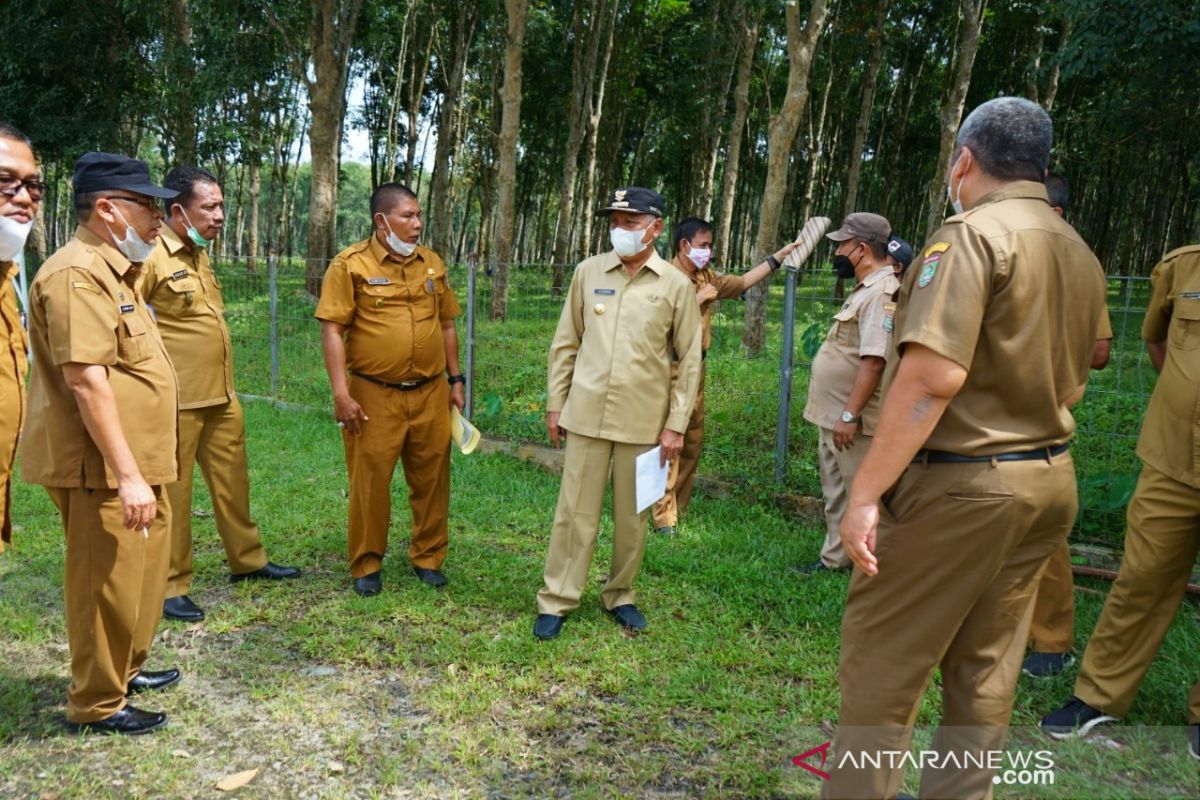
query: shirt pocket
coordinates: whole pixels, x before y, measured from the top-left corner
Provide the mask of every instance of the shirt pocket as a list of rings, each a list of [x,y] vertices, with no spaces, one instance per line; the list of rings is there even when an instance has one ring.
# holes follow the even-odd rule
[[[118,357],[121,362],[129,364],[136,364],[148,360],[152,355],[152,337],[148,336],[145,322],[139,317],[132,315],[122,315],[121,324],[118,328]]]
[[[442,275],[435,275],[426,277],[422,284],[422,291],[418,294],[418,299],[414,304],[414,319],[418,321],[426,320],[435,316],[440,316],[440,311],[445,291],[445,283]]]
[[[857,347],[860,339],[859,326],[859,321],[856,314],[856,309],[852,307],[844,307],[834,317],[835,323],[831,338],[839,345],[850,347]]]
[[[1179,350],[1190,351],[1200,347],[1200,299],[1176,299],[1169,330],[1169,340],[1171,348]]]
[[[631,338],[649,343],[661,341],[665,342],[673,320],[673,310],[668,298],[653,294],[629,293],[622,299],[620,318],[621,326],[627,330]]]
[[[383,309],[396,306],[404,300],[404,287],[398,284],[391,283],[385,284],[371,284],[363,282],[356,293],[356,303],[360,311],[365,311],[369,313],[378,312]]]
[[[162,284],[162,289],[155,293],[152,304],[158,311],[175,316],[186,316],[196,314],[202,302],[199,282],[192,276],[176,280],[170,280]]]

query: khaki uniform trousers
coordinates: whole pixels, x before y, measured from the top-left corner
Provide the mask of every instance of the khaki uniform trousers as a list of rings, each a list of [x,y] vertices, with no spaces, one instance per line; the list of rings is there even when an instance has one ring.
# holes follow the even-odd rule
[[[157,498],[157,515],[146,532],[124,528],[122,506],[116,490],[48,487],[47,492],[59,510],[66,534],[64,591],[67,631],[71,660],[72,680],[67,691],[67,719],[80,724],[105,719],[125,707],[128,681],[140,671],[147,657],[161,615],[169,560],[170,503],[162,487],[153,487]]]
[[[704,389],[705,367],[702,361],[696,402],[686,430],[680,455],[670,463],[665,495],[654,504],[652,513],[655,527],[675,527],[681,514],[685,512],[690,503],[696,474],[703,447],[705,413],[704,408]]]
[[[843,619],[839,674],[841,709],[835,748],[839,761],[846,752],[907,751],[920,703],[935,669],[941,667],[943,710],[932,748],[945,754],[1004,749],[1013,696],[1028,635],[1029,614],[1038,575],[1048,556],[1065,541],[1077,511],[1075,473],[1069,452],[1049,460],[911,465],[881,504],[876,550],[880,572],[873,578],[855,570]],[[903,769],[879,769],[833,769],[822,796],[828,798],[895,798]],[[989,769],[924,769],[919,793],[922,798],[989,798],[994,787]]]
[[[577,608],[585,586],[597,539],[602,505],[611,464],[612,486],[613,552],[609,578],[601,592],[601,604],[608,610],[636,601],[632,585],[642,563],[646,533],[646,512],[636,512],[636,457],[653,448],[655,444],[628,444],[593,438],[568,432],[562,482],[544,570],[544,586],[537,594],[539,613],[563,616]]]
[[[847,505],[849,488],[870,446],[872,437],[857,433],[853,445],[845,450],[838,450],[834,443],[834,435],[831,429],[819,427],[818,456],[827,532],[820,556],[821,561],[828,569],[844,569],[852,564],[844,551],[839,530]]]
[[[1179,608],[1200,548],[1200,490],[1174,480],[1145,464],[1127,510],[1127,526],[1122,564],[1085,652],[1073,693],[1088,704],[1114,716],[1125,716]],[[1193,685],[1189,699],[1189,723],[1200,723],[1200,683]],[[1200,666],[1194,663],[1185,666],[1200,670]]]
[[[170,598],[188,594],[193,576],[192,508],[194,464],[198,461],[212,500],[215,522],[223,544],[231,573],[236,575],[255,571],[268,563],[259,528],[250,516],[244,422],[241,405],[235,398],[228,403],[179,411],[179,439],[180,479],[165,487],[172,508],[170,569],[165,597]]]
[[[1037,586],[1035,602],[1033,606],[1030,642],[1033,651],[1044,653],[1067,653],[1072,650],[1074,637],[1074,588],[1070,548],[1067,543],[1050,555]]]
[[[359,436],[343,433],[349,485],[348,549],[351,575],[357,578],[380,570],[387,546],[391,512],[391,485],[397,461],[402,461],[413,519],[409,558],[414,568],[439,569],[448,550],[448,518],[450,491],[450,440],[449,385],[438,375],[417,389],[406,391],[384,387],[351,375],[349,379],[349,392],[367,416]]]

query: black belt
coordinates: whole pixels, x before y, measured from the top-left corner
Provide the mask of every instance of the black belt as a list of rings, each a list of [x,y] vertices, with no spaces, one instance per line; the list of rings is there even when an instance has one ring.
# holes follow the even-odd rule
[[[1056,446],[1040,448],[1032,450],[1002,453],[988,456],[967,456],[944,451],[923,449],[918,451],[912,462],[916,464],[943,463],[976,463],[998,461],[1048,460],[1065,452],[1069,449],[1069,444],[1065,443]]]
[[[431,376],[415,381],[407,381],[396,383],[387,382],[371,376],[353,371],[349,371],[354,376],[374,384],[387,388],[394,389],[400,391],[411,391],[416,389],[434,379]]]

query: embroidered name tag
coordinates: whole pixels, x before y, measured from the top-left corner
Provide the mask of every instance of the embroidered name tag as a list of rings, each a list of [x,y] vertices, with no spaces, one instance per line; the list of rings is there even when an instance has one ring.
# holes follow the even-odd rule
[[[171,280],[177,280],[188,277],[188,272],[186,269],[182,269],[175,272],[171,275]]]
[[[123,304],[119,306],[119,311],[123,314],[132,313],[135,309],[135,305],[131,304]]]
[[[390,284],[390,279],[386,277],[374,277],[367,280],[368,285],[385,285]]]
[[[617,293],[615,289],[606,289],[598,288],[594,290],[594,294],[598,295],[607,296],[613,296]]]
[[[74,281],[71,286],[75,289],[88,291],[97,294],[101,294],[101,289],[94,284],[83,281]]]
[[[1187,292],[1182,292],[1178,295],[1182,299],[1200,299],[1200,291],[1191,291]]]

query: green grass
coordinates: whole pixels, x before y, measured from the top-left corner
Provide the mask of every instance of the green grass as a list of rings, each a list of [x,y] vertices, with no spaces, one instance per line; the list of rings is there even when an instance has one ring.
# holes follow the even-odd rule
[[[786,567],[816,558],[822,534],[768,507],[698,496],[678,537],[651,537],[637,588],[651,627],[641,636],[627,636],[598,609],[598,597],[610,546],[611,524],[606,517],[583,604],[554,643],[538,643],[530,633],[559,479],[535,467],[496,454],[454,458],[449,589],[433,593],[406,573],[407,510],[402,479],[395,486],[396,511],[383,595],[365,600],[352,594],[345,558],[345,476],[338,433],[328,417],[247,403],[253,508],[273,561],[305,567],[299,582],[229,585],[211,517],[195,518],[197,579],[191,595],[210,615],[201,625],[163,624],[148,667],[180,666],[186,678],[179,687],[142,701],[172,715],[167,730],[138,739],[71,736],[61,729],[68,665],[61,600],[62,534],[42,489],[16,485],[17,548],[0,559],[0,797],[212,797],[218,778],[247,768],[261,770],[242,797],[815,797],[820,781],[789,763],[792,756],[825,741],[837,714],[836,666],[845,575],[800,579]],[[1193,795],[1199,773],[1185,755],[1182,729],[1183,717],[1200,641],[1193,605],[1184,604],[1127,722],[1109,733],[1124,749],[1086,743],[1060,748],[1036,741],[1056,753],[1057,786],[1049,793],[1000,788],[997,797],[1172,797]],[[1071,693],[1066,677],[1019,686],[1014,724],[1028,726]],[[1084,581],[1080,590],[1077,647],[1082,648],[1100,610],[1105,583]],[[935,722],[940,705],[935,686],[923,702],[919,724]],[[201,488],[195,508],[209,508]]]

